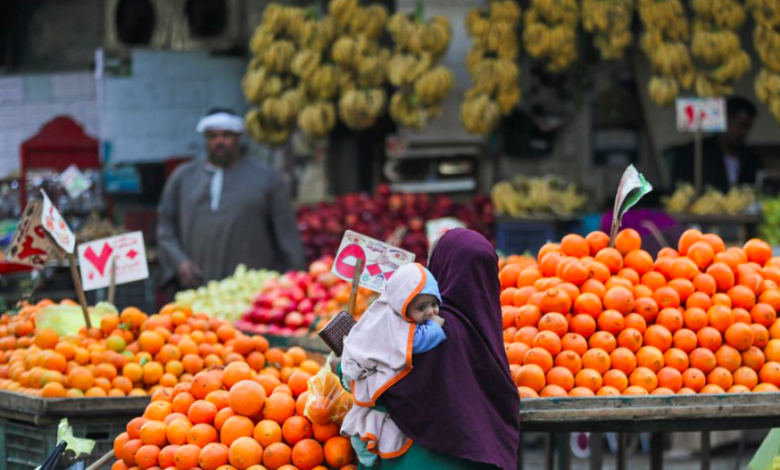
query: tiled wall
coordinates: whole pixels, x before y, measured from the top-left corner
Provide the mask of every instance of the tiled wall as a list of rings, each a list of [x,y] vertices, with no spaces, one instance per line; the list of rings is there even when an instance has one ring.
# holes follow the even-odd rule
[[[93,73],[64,73],[62,74],[48,74],[0,77],[0,178],[18,171],[20,163],[20,147],[21,143],[36,134],[44,124],[56,116],[68,115],[85,127],[87,133],[97,137],[100,132],[100,120],[98,114],[96,95],[96,82]]]

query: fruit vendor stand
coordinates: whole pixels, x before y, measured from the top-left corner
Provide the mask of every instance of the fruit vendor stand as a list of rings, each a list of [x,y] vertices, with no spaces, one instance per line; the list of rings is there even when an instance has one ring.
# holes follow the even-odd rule
[[[617,470],[627,469],[624,434],[630,432],[650,432],[650,470],[663,469],[663,433],[678,432],[702,432],[702,447],[701,470],[710,469],[709,431],[740,430],[770,428],[776,426],[780,419],[777,394],[720,394],[719,395],[570,398],[556,398],[521,400],[521,432],[550,432],[550,442],[555,440],[552,433],[590,432],[591,469],[602,467],[602,432],[619,432],[617,460]],[[545,469],[557,468],[562,470],[570,468],[569,439],[559,439],[562,444],[558,446],[558,463],[556,468],[553,447],[548,443]],[[518,468],[524,468],[521,460]]]

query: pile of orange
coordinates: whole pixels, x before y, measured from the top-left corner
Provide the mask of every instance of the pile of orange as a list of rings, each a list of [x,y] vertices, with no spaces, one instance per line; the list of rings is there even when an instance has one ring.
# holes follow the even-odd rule
[[[279,349],[271,348],[264,337],[244,335],[226,321],[210,318],[204,314],[193,314],[191,309],[170,304],[154,315],[148,316],[135,308],[127,308],[118,315],[107,315],[102,318],[100,325],[71,337],[60,337],[52,330],[35,328],[34,309],[23,310],[17,316],[2,316],[0,331],[0,389],[46,397],[77,397],[134,396],[154,393],[160,387],[172,387],[178,384],[192,381],[195,374],[210,367],[227,365],[236,362],[246,362],[254,372],[265,370],[286,383],[297,365],[311,375],[320,369],[317,363],[307,359],[305,351],[297,347],[286,354]]]
[[[629,228],[618,233],[611,248],[608,235],[596,231],[584,237],[570,233],[559,242],[543,245],[536,260],[510,258],[500,272],[504,340],[511,371],[521,398],[571,396],[715,393],[778,392],[780,385],[780,320],[776,319],[780,303],[780,258],[773,258],[771,246],[760,239],[752,239],[742,247],[727,248],[720,237],[690,229],[681,236],[676,249],[663,247],[655,257],[642,249],[639,233]]]
[[[125,431],[114,440],[114,454],[117,459],[111,470],[145,470],[150,469],[189,470],[195,468],[206,470],[355,470],[355,455],[348,438],[339,436],[340,425],[334,422],[323,425],[313,423],[303,415],[307,397],[308,372],[296,370],[283,385],[278,378],[282,371],[273,374],[269,370],[255,374],[245,362],[235,362],[222,369],[199,372],[192,381],[157,389],[143,416],[130,420]],[[287,354],[298,364],[297,350]]]

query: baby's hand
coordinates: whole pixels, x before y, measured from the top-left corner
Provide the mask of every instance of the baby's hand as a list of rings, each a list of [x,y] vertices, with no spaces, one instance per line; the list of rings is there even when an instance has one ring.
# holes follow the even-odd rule
[[[438,315],[436,315],[431,318],[432,322],[433,321],[441,327],[443,327],[445,323],[445,322],[444,318]]]

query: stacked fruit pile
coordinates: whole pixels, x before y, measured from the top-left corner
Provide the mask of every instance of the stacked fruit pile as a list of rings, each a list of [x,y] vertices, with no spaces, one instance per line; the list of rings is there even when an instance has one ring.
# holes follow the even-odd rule
[[[233,275],[220,281],[213,281],[200,288],[176,293],[175,300],[178,305],[186,306],[197,312],[205,313],[212,317],[233,321],[237,320],[242,312],[246,311],[252,304],[254,296],[261,290],[269,280],[279,278],[279,273],[273,271],[257,270],[249,270],[243,265],[239,265]]]
[[[424,263],[427,258],[428,242],[425,232],[425,221],[446,217],[455,217],[472,229],[481,233],[490,240],[493,236],[494,220],[492,205],[487,197],[478,194],[470,203],[457,204],[448,196],[431,197],[425,194],[408,194],[392,193],[387,185],[379,185],[376,195],[352,194],[338,197],[335,202],[300,206],[297,211],[298,226],[302,234],[306,259],[311,262],[325,256],[333,256],[337,251],[346,230],[352,230],[379,240],[387,240],[401,227],[409,229],[399,246],[417,255],[416,261]]]
[[[304,336],[325,326],[331,318],[340,312],[347,309],[352,284],[339,279],[332,272],[333,258],[329,257],[316,261],[310,265],[308,272],[290,272],[277,279],[268,281],[260,292],[256,294],[251,307],[245,310],[242,319],[236,322],[235,326],[243,331],[255,333],[288,336]],[[377,295],[369,290],[360,288],[357,298],[355,312],[357,316],[361,315]]]
[[[693,34],[691,48],[693,56],[714,69],[707,73],[699,73],[696,80],[696,93],[702,97],[716,97],[733,94],[733,85],[750,70],[751,64],[749,55],[741,48],[739,31],[745,20],[744,7],[735,0],[696,0],[691,3],[696,15],[693,25]]]
[[[580,17],[579,4],[574,0],[532,0],[530,8],[526,14],[525,19],[524,41],[526,50],[530,56],[544,62],[548,70],[553,73],[560,73],[566,70],[577,58],[577,30]]]
[[[267,361],[259,349],[267,349],[265,338],[247,336],[236,330],[229,322],[209,317],[203,313],[193,314],[191,309],[171,304],[163,308],[160,313],[149,316],[132,307],[123,310],[120,315],[104,315],[98,326],[87,331],[84,327],[75,336],[65,337],[50,329],[36,329],[35,308],[24,309],[14,316],[3,315],[0,330],[0,389],[46,397],[70,397],[133,396],[150,394],[160,387],[169,387],[192,380],[193,376],[206,368],[242,361],[248,362],[255,370],[261,370]]]
[[[686,43],[689,38],[689,28],[684,6],[679,0],[639,0],[638,7],[640,18],[645,29],[641,42],[641,46],[644,52],[650,60],[654,73],[649,83],[649,94],[653,102],[660,106],[668,104],[675,100],[681,87],[686,90],[692,87],[696,78],[696,72]]]
[[[442,112],[441,104],[453,85],[453,75],[449,69],[438,64],[446,52],[452,37],[451,27],[447,18],[437,15],[424,24],[420,7],[418,11],[414,18],[404,13],[395,13],[388,22],[387,29],[395,44],[395,50],[387,65],[388,80],[397,89],[391,98],[389,111],[392,119],[399,125],[417,130],[424,129],[430,121],[440,116]]]
[[[671,196],[662,198],[663,207],[671,213],[684,213],[688,212],[699,215],[724,214],[733,215],[743,213],[756,202],[755,189],[749,186],[731,188],[727,194],[713,188],[707,188],[704,194],[698,198],[694,186],[685,182],[677,185],[675,192]]]
[[[780,122],[780,33],[777,29],[780,25],[780,0],[747,0],[746,5],[750,10],[755,21],[754,46],[763,64],[762,68],[755,81],[755,89],[756,95],[761,102],[768,106],[770,112],[776,121]]]
[[[497,213],[517,217],[530,214],[545,214],[552,213],[560,215],[569,215],[583,208],[587,202],[587,197],[579,192],[574,183],[564,184],[554,177],[526,178],[520,177],[511,182],[500,182],[495,184],[491,192],[491,198]]]
[[[286,353],[273,349],[265,349],[265,360],[270,364],[285,364],[284,368],[270,367],[258,375],[245,362],[233,362],[223,370],[215,369],[198,373],[193,381],[159,389],[153,396],[143,415],[130,421],[125,431],[114,440],[114,454],[117,459],[111,470],[142,470],[159,468],[185,470],[196,468],[207,470],[294,470],[332,469],[354,470],[355,455],[348,438],[339,436],[340,425],[336,423],[318,424],[304,416],[308,393],[307,382],[320,368],[309,363],[303,350],[292,348]]]
[[[508,115],[521,100],[521,92],[519,80],[520,70],[517,64],[519,53],[519,39],[516,32],[521,16],[521,10],[515,1],[494,1],[489,3],[489,12],[483,12],[479,7],[472,10],[467,19],[467,31],[473,42],[472,48],[467,56],[466,65],[475,86],[466,93],[461,112],[461,119],[466,130],[473,134],[488,135],[495,130],[501,115]]]
[[[344,34],[336,40],[332,48],[331,57],[338,66],[338,77],[341,96],[338,101],[339,117],[351,130],[362,130],[373,126],[385,110],[387,99],[383,87],[386,77],[385,67],[389,57],[389,51],[379,48],[378,42],[383,33],[388,15],[387,9],[380,5],[372,5],[364,8],[359,5],[357,0],[332,1],[328,10]]]
[[[633,2],[629,0],[583,0],[582,6],[583,26],[584,30],[594,35],[594,44],[598,49],[603,60],[615,60],[623,57],[627,48],[631,45],[632,40],[631,27],[633,12]]]
[[[718,393],[778,392],[780,384],[780,323],[775,312],[780,306],[780,258],[772,258],[771,246],[755,238],[740,248],[726,248],[719,237],[689,229],[680,238],[677,249],[663,248],[655,259],[641,248],[641,237],[630,228],[617,234],[614,248],[610,248],[608,235],[597,231],[586,236],[568,235],[559,242],[547,244],[539,251],[538,262],[510,263],[501,270],[504,339],[512,373],[521,397]]]

